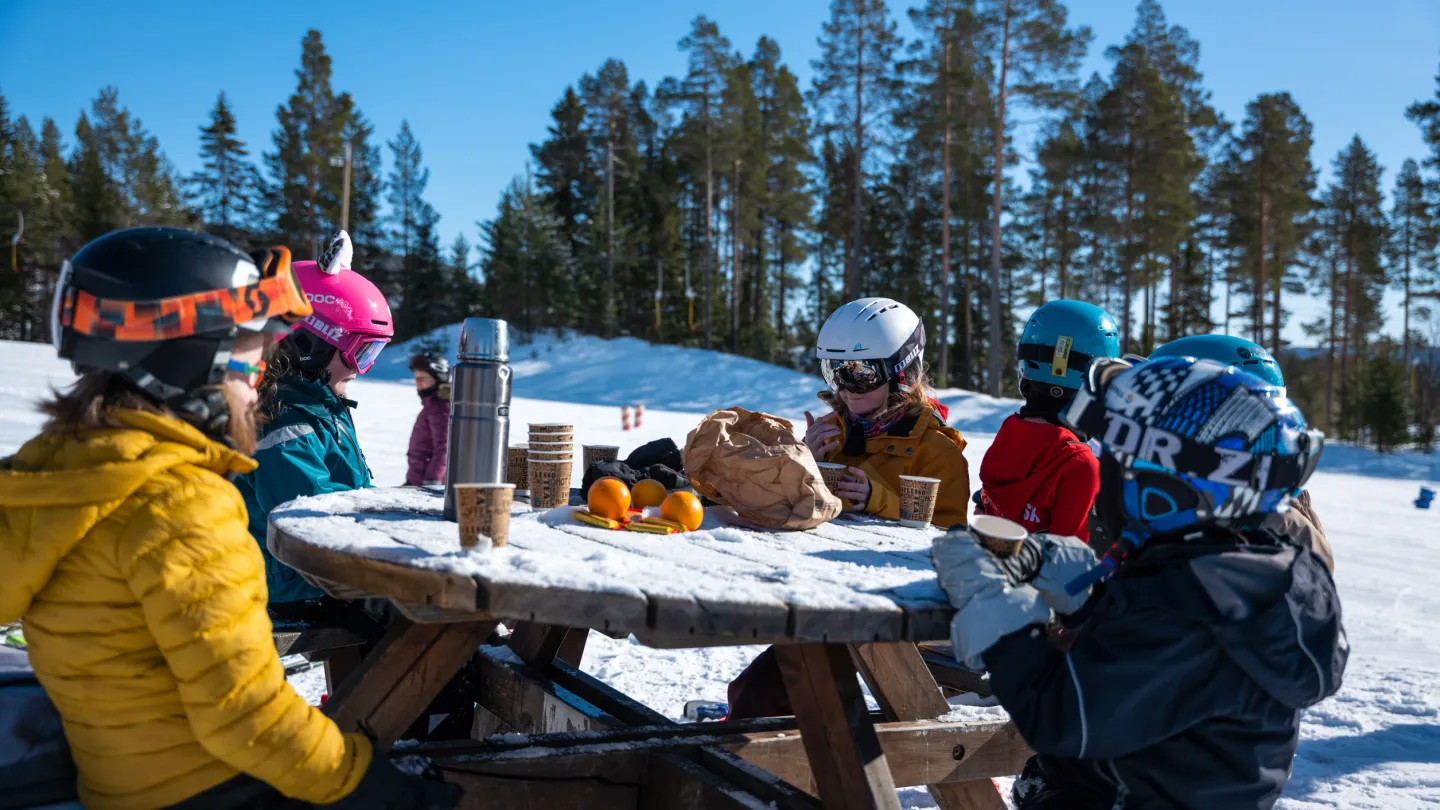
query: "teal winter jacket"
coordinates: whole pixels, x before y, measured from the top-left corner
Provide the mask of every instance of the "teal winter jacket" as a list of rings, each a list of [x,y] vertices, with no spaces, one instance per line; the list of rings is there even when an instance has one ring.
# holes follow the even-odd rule
[[[288,602],[321,597],[324,592],[304,581],[297,572],[275,559],[265,546],[269,512],[278,505],[298,497],[357,489],[372,486],[371,473],[360,448],[349,409],[355,402],[338,397],[328,386],[293,374],[282,378],[277,395],[279,412],[262,428],[254,456],[259,468],[236,479],[236,484],[244,499],[249,516],[249,529],[264,554],[270,602]]]

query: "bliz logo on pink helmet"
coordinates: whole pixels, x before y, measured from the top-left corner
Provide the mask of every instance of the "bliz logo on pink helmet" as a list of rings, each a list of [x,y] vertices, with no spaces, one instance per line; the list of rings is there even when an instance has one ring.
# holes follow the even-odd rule
[[[346,335],[346,329],[330,324],[313,314],[312,314],[305,317],[304,324],[319,335],[332,342],[338,341]],[[316,296],[316,298],[331,297],[333,296]]]

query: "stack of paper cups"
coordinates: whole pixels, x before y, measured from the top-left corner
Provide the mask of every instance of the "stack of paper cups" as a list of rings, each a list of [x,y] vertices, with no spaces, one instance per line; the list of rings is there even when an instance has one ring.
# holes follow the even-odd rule
[[[530,423],[530,440],[527,446],[527,476],[532,506],[536,508],[555,508],[569,503],[573,464],[573,425],[565,423]]]

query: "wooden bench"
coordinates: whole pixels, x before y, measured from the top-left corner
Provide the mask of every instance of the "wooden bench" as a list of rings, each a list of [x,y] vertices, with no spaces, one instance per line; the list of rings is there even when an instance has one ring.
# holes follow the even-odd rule
[[[362,658],[362,646],[366,641],[351,631],[338,627],[320,626],[302,622],[286,622],[276,621],[273,628],[272,638],[279,656],[302,655],[308,660],[324,662],[328,692],[333,693],[336,686],[358,666]]]

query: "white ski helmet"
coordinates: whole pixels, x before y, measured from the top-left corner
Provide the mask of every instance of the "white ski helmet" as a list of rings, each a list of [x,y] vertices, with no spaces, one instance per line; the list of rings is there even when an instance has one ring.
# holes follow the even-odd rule
[[[831,314],[820,330],[816,351],[826,383],[834,390],[845,390],[855,393],[865,393],[888,383],[891,391],[910,392],[923,366],[925,338],[923,323],[912,309],[890,298],[863,298],[844,305]]]

